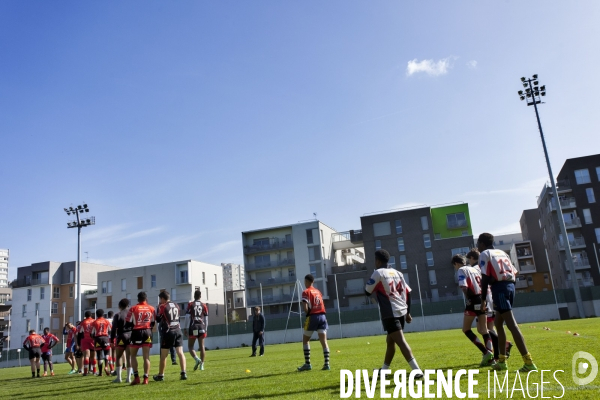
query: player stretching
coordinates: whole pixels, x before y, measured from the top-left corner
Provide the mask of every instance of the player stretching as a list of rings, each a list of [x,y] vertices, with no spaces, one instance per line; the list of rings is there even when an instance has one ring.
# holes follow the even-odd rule
[[[125,298],[119,301],[118,305],[120,312],[114,315],[112,324],[111,335],[111,339],[115,342],[116,358],[116,378],[112,383],[121,383],[121,373],[124,364],[127,369],[127,365],[129,365],[129,369],[127,373],[126,383],[130,383],[133,372],[130,361],[129,352],[127,349],[130,344],[131,338],[131,328],[125,326],[125,323],[129,308],[129,300]],[[128,362],[124,363],[125,359]]]
[[[324,365],[321,370],[330,370],[329,357],[330,359],[330,352],[328,346],[326,333],[328,326],[323,298],[321,292],[313,286],[314,278],[311,274],[305,275],[305,284],[306,288],[302,294],[302,307],[306,317],[304,325],[304,332],[302,338],[305,362],[302,366],[298,367],[298,371],[312,370],[310,359],[310,346],[309,342],[314,331],[316,330],[323,350],[324,358]]]
[[[463,325],[462,329],[467,338],[481,351],[483,356],[479,367],[488,366],[493,363],[494,357],[493,351],[494,351],[492,340],[488,331],[486,321],[486,309],[481,307],[482,298],[481,281],[481,273],[479,268],[465,265],[465,258],[461,255],[454,255],[451,260],[452,264],[457,272],[458,284],[465,296],[465,309],[463,319]],[[477,331],[482,335],[485,345],[481,342],[471,328],[473,321],[477,316]]]
[[[186,361],[183,349],[183,336],[180,327],[180,311],[179,306],[175,303],[170,301],[170,294],[166,291],[162,291],[159,295],[159,305],[157,315],[157,320],[159,323],[158,329],[160,333],[161,341],[161,345],[159,371],[158,375],[153,376],[154,381],[163,381],[167,355],[170,353],[170,349],[174,347],[179,359],[181,368],[180,379],[187,380],[186,367]]]
[[[35,330],[29,330],[29,336],[24,340],[23,346],[29,353],[29,358],[31,366],[32,378],[36,378],[36,368],[37,370],[37,378],[40,378],[40,369],[41,347],[45,342],[41,335],[36,334]]]
[[[144,292],[140,292],[137,297],[138,299],[138,304],[130,308],[126,317],[126,326],[132,328],[131,341],[129,348],[129,352],[131,360],[131,364],[134,372],[134,378],[130,385],[135,385],[140,384],[140,380],[138,372],[138,363],[137,358],[138,350],[142,348],[144,374],[142,383],[147,386],[150,368],[150,350],[152,346],[152,329],[155,323],[155,308],[147,304],[147,294]]]
[[[478,237],[477,246],[480,253],[480,266],[482,274],[482,288],[491,285],[493,302],[496,313],[495,321],[498,337],[498,344],[500,351],[498,362],[494,366],[495,370],[507,370],[506,359],[506,334],[504,328],[504,322],[512,334],[516,345],[522,356],[524,363],[523,367],[518,370],[522,372],[528,372],[537,369],[526,346],[525,341],[512,312],[512,305],[515,294],[515,280],[518,272],[513,265],[505,252],[493,248],[494,236],[488,233],[483,233]],[[482,309],[486,306],[486,301],[482,298]]]
[[[195,361],[194,372],[199,368],[204,371],[205,350],[204,341],[207,335],[208,315],[208,307],[200,300],[201,296],[200,290],[196,290],[194,294],[194,301],[189,302],[186,313],[190,315],[190,322],[188,332],[188,348],[191,355]],[[199,359],[194,349],[195,340],[198,339],[200,355]]]
[[[387,333],[386,343],[387,347],[382,370],[389,370],[395,354],[395,346],[398,345],[404,357],[413,371],[417,371],[414,376],[421,379],[423,375],[411,350],[403,335],[404,324],[413,321],[410,312],[410,288],[405,281],[402,273],[388,266],[390,255],[386,250],[380,249],[375,252],[375,270],[366,285],[365,290],[367,297],[374,293],[379,305],[383,328]]]
[[[78,331],[77,342],[79,347],[83,353],[83,365],[84,367],[83,376],[88,376],[88,371],[90,368],[92,374],[96,374],[96,363],[93,339],[91,335],[92,331],[92,325],[94,321],[91,311],[85,311],[85,319],[79,324]]]
[[[46,327],[42,336],[45,342],[41,348],[42,355],[42,359],[44,364],[44,372],[43,377],[47,376],[47,368],[49,365],[51,376],[54,376],[53,366],[52,359],[52,348],[58,344],[59,340],[54,334],[50,333],[50,328]]]
[[[99,376],[102,376],[103,368],[103,361],[108,357],[110,357],[110,340],[109,336],[110,328],[110,322],[104,318],[104,313],[103,309],[96,309],[96,319],[92,325],[92,333],[91,335],[94,340],[94,347],[96,354],[96,358],[98,361],[98,366]],[[110,371],[104,370],[107,376],[110,376]]]
[[[77,330],[73,325],[73,324],[69,322],[64,326],[63,331],[63,336],[67,336],[67,344],[65,352],[65,359],[71,367],[71,369],[68,374],[72,374],[77,373],[76,360],[74,354],[76,350],[76,344],[75,337]]]

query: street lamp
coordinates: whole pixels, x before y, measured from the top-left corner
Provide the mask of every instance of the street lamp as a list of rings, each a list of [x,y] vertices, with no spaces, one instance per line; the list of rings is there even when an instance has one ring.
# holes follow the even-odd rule
[[[579,287],[576,276],[570,245],[567,234],[563,215],[557,189],[551,167],[544,136],[537,107],[537,104],[542,104],[541,100],[546,94],[546,90],[545,85],[539,86],[538,75],[535,74],[530,78],[521,77],[521,81],[526,91],[519,90],[518,94],[521,101],[526,100],[527,106],[534,106],[536,116],[544,152],[555,203],[556,203],[558,223],[565,242],[566,261],[572,279],[576,302],[579,314],[581,318],[585,317],[583,305]]]
[[[75,280],[77,286],[74,300],[76,304],[74,317],[75,321],[81,320],[81,267],[80,263],[81,253],[81,228],[90,225],[95,225],[95,217],[91,216],[86,218],[81,214],[89,213],[88,205],[84,203],[83,205],[79,205],[76,207],[63,208],[69,217],[72,213],[76,218],[76,220],[69,221],[67,224],[68,228],[78,228],[78,235],[77,256]]]

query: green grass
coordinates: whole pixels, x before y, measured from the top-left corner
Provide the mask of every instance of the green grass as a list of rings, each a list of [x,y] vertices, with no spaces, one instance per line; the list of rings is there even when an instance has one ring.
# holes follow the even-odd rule
[[[189,398],[212,399],[273,398],[309,399],[340,398],[340,369],[371,369],[381,367],[385,346],[385,335],[373,336],[330,341],[332,371],[321,371],[322,354],[319,342],[311,342],[313,371],[298,373],[295,369],[303,363],[303,351],[300,343],[266,346],[265,357],[249,358],[250,350],[246,348],[208,351],[204,371],[192,371],[193,364],[188,354],[188,381],[178,381],[179,367],[168,365],[164,382],[151,382],[147,387],[111,384],[112,378],[69,376],[67,363],[56,365],[56,376],[31,380],[29,367],[0,369],[0,397],[13,400],[43,398],[52,396],[60,398],[87,396],[130,399],[146,399]],[[578,351],[587,351],[600,360],[600,318],[592,319],[523,324],[521,328],[538,369],[566,371],[557,375],[565,390],[564,399],[600,399],[600,375],[590,385],[581,387],[574,384],[571,375],[571,362],[573,354]],[[412,333],[405,335],[422,369],[476,369],[481,357],[476,348],[468,341],[459,329],[424,333]],[[487,398],[487,370],[481,370],[476,390],[482,398]],[[517,351],[515,347],[509,361],[511,389],[514,378],[513,370],[523,365]],[[550,384],[545,385],[544,396],[561,396],[562,390],[550,375]],[[403,369],[408,366],[398,350],[392,369]],[[157,374],[158,356],[153,356],[151,374]],[[520,392],[515,392],[513,398],[523,398]],[[578,332],[581,336],[573,336],[565,331]],[[466,389],[466,379],[462,379],[461,388]],[[532,397],[536,389],[530,385]],[[499,394],[498,398],[506,398],[505,394]],[[366,398],[363,385],[362,398]],[[375,397],[379,399],[379,388]]]

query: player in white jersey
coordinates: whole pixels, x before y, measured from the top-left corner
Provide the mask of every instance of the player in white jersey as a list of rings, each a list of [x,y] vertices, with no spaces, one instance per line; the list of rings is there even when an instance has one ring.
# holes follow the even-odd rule
[[[497,370],[507,370],[506,359],[506,335],[503,324],[506,323],[523,358],[524,366],[518,370],[522,372],[529,372],[537,369],[528,350],[523,336],[513,315],[512,308],[515,292],[515,283],[517,271],[505,252],[493,248],[494,236],[488,233],[483,233],[478,237],[477,247],[480,252],[479,263],[482,274],[482,288],[491,285],[494,308],[496,312],[495,325],[498,335],[498,345],[500,352],[498,362],[492,367]],[[482,298],[482,308],[486,308],[486,300]]]
[[[484,367],[493,364],[493,344],[486,325],[486,310],[481,308],[482,291],[480,286],[481,278],[481,273],[478,267],[474,267],[465,265],[465,258],[458,254],[453,256],[451,261],[456,271],[459,286],[463,291],[465,298],[465,307],[462,330],[465,335],[482,353],[482,360],[479,367]],[[483,338],[483,344],[479,339],[475,333],[471,329],[473,321],[477,316],[477,329]]]
[[[422,378],[422,373],[403,334],[404,323],[411,323],[412,319],[410,312],[410,288],[405,281],[402,273],[388,266],[390,255],[386,250],[380,249],[375,252],[375,270],[366,285],[365,290],[367,296],[375,293],[380,309],[383,327],[387,332],[387,347],[382,370],[389,370],[395,354],[395,346],[398,345],[404,357],[409,364],[412,370],[416,371],[415,378]]]

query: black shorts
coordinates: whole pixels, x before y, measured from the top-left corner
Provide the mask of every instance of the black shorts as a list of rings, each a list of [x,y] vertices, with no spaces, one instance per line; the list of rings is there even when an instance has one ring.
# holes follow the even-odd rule
[[[41,359],[44,361],[52,362],[52,353],[50,352],[46,352],[48,353],[42,353],[41,355]]]
[[[481,310],[481,304],[482,300],[481,295],[471,296],[467,297],[466,302],[464,314],[466,316],[477,316],[486,314],[486,310]]]
[[[131,332],[125,332],[120,335],[117,336],[116,341],[116,347],[122,349],[124,349],[131,344]]]
[[[94,347],[96,351],[109,350],[110,348],[110,338],[107,336],[102,336],[100,337],[96,337],[94,341]]]
[[[152,333],[151,329],[134,329],[131,334],[131,341],[130,346],[133,348],[152,347]]]
[[[389,334],[399,331],[404,329],[405,320],[405,316],[401,316],[403,317],[395,318],[390,318],[382,319],[383,329]]]
[[[161,333],[161,349],[169,349],[172,347],[183,347],[183,337],[181,329],[174,329],[176,330],[171,330],[165,333]]]
[[[77,350],[76,350],[74,354],[75,356],[75,358],[79,359],[83,358],[83,353],[81,349]]]
[[[42,354],[41,352],[41,348],[37,347],[33,348],[32,347],[29,351],[29,360],[37,358],[40,359]]]

